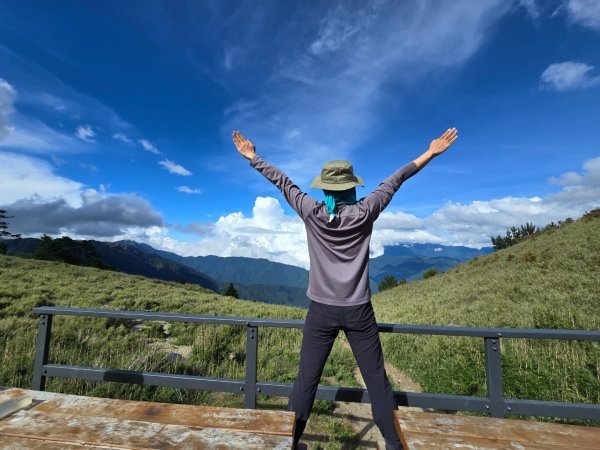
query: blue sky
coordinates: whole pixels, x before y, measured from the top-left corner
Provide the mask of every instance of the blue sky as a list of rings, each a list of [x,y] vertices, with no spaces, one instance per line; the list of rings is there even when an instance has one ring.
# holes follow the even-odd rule
[[[407,242],[431,242],[479,247],[490,243],[489,237],[528,220],[542,226],[600,205],[600,0],[298,2],[70,1],[46,3],[22,0],[0,3],[0,207],[15,216],[10,223],[13,231],[34,236],[44,233],[105,240],[134,239],[186,255],[244,255],[308,266],[302,225],[274,188],[237,155],[229,136],[237,128],[255,142],[259,154],[281,168],[305,190],[327,159],[349,159],[366,182],[365,195],[394,170],[418,156],[434,138],[451,126],[459,128],[459,141],[403,186],[377,224],[371,245],[374,256],[382,253],[384,246]]]

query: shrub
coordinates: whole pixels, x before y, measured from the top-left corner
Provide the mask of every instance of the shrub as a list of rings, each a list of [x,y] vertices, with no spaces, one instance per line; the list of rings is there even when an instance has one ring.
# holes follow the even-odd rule
[[[399,284],[397,279],[392,275],[385,275],[383,279],[378,285],[378,290],[381,292],[395,287]]]
[[[433,268],[429,268],[423,275],[423,279],[427,279],[432,277],[439,273],[437,269]]]

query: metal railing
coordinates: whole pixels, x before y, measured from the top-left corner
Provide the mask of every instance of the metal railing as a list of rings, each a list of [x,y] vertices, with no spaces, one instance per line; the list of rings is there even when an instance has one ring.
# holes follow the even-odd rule
[[[249,318],[187,314],[69,308],[61,307],[38,307],[33,310],[39,317],[39,323],[32,386],[33,390],[44,390],[46,377],[60,377],[99,381],[107,381],[236,393],[242,393],[245,399],[244,404],[246,408],[255,408],[257,395],[289,397],[292,389],[292,384],[257,381],[257,372],[259,327],[284,328],[303,328],[305,321],[297,320]],[[48,363],[53,315],[135,320],[231,325],[246,327],[245,380],[87,367],[53,364]],[[494,417],[503,417],[508,414],[557,417],[575,419],[600,420],[600,405],[592,404],[543,401],[503,398],[500,340],[510,338],[591,341],[600,341],[600,331],[485,328],[383,324],[379,324],[379,331],[390,333],[477,337],[484,339],[487,397],[481,397],[428,393],[394,392],[398,405],[403,406],[486,413]],[[324,400],[365,403],[370,403],[367,390],[343,387],[319,386],[315,398]]]

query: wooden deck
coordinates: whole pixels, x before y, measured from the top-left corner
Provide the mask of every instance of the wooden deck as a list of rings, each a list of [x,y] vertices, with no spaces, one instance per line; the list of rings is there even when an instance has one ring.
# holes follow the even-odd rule
[[[203,449],[290,449],[292,445],[294,414],[286,411],[268,411],[131,401],[78,396],[17,389],[0,390],[0,449],[26,449]]]
[[[450,415],[408,410],[404,409],[396,412],[396,426],[399,431],[405,450],[453,450],[458,449],[497,450],[501,449],[522,450],[546,450],[550,449],[563,450],[600,450],[600,428],[558,424],[512,419],[500,419],[485,417]]]

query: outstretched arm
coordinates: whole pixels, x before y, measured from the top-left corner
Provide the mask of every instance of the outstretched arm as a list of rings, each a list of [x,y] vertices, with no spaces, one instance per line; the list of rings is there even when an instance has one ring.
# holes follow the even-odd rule
[[[456,128],[450,128],[441,137],[432,141],[427,151],[413,161],[399,169],[382,183],[370,194],[365,198],[365,202],[369,210],[371,217],[374,221],[387,206],[395,193],[400,187],[402,183],[415,174],[435,157],[445,152],[458,137]]]
[[[244,137],[239,131],[234,131],[232,136],[234,144],[241,155],[250,161],[250,165],[260,172],[266,178],[279,189],[292,208],[297,212],[300,217],[304,219],[310,210],[316,206],[316,201],[298,188],[282,171],[266,162],[256,154],[256,148],[252,142]]]
[[[445,152],[458,137],[458,130],[455,128],[450,128],[439,138],[431,141],[429,149],[413,161],[419,170],[430,162],[435,157]]]

